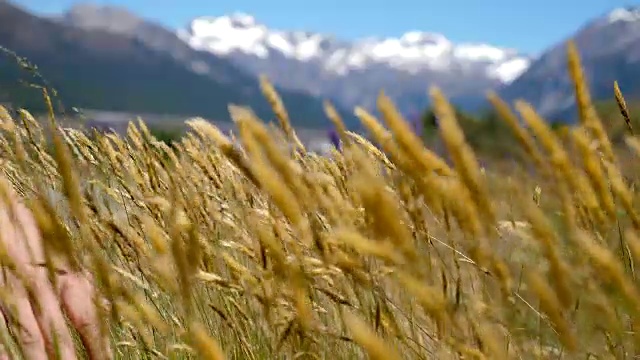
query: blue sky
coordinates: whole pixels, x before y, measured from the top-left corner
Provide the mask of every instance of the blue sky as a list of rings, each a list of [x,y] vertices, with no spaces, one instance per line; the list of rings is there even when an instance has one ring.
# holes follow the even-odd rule
[[[245,12],[253,15],[261,22],[272,28],[316,31],[333,34],[341,38],[350,39],[371,36],[397,36],[407,31],[416,30],[442,33],[454,42],[485,42],[493,45],[516,48],[522,51],[534,54],[567,37],[587,20],[600,15],[616,7],[632,5],[640,6],[640,0],[453,0],[307,0],[116,0],[106,1],[94,0],[95,3],[117,5],[122,5],[144,17],[155,20],[174,28],[183,26],[192,18],[205,15],[217,16],[237,11]],[[59,13],[79,1],[70,0],[13,0],[17,4],[39,13]]]

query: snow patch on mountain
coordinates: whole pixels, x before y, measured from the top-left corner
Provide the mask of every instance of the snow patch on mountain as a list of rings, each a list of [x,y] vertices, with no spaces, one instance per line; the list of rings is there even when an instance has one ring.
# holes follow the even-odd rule
[[[610,23],[615,22],[621,21],[628,22],[636,21],[640,20],[640,8],[634,7],[628,7],[626,8],[617,8],[613,10],[608,14],[607,19]]]
[[[320,63],[325,71],[340,75],[345,75],[352,71],[365,70],[368,66],[382,65],[410,73],[416,73],[424,70],[452,72],[459,68],[476,68],[487,76],[505,83],[511,82],[529,67],[530,58],[514,50],[501,48],[486,44],[461,43],[455,44],[441,34],[417,31],[410,31],[398,37],[360,39],[352,42],[342,41],[328,35],[308,32],[271,29],[256,20],[253,16],[243,13],[235,13],[230,15],[218,17],[202,17],[194,19],[187,28],[178,31],[178,36],[195,49],[209,51],[222,56],[227,56],[237,53],[254,56],[261,59],[266,59],[275,54],[302,62],[313,62]]]
[[[495,66],[490,69],[490,74],[500,79],[505,83],[510,83],[527,70],[530,64],[530,60],[523,58],[514,58],[514,59],[501,63]]]

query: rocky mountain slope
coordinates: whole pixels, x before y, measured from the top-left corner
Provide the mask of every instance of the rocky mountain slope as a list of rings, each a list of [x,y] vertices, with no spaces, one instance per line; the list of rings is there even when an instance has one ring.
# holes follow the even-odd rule
[[[640,60],[640,7],[628,7],[615,9],[607,14],[590,21],[569,37],[575,41],[579,50],[586,74],[594,99],[611,99],[613,95],[613,82],[617,80],[624,94],[630,97],[640,96]],[[507,100],[522,98],[530,102],[543,114],[555,120],[570,120],[575,117],[575,103],[573,86],[570,80],[567,69],[566,39],[549,48],[517,79],[500,91]]]
[[[306,91],[314,95],[336,99],[346,106],[363,105],[373,107],[378,90],[384,89],[406,113],[422,109],[427,105],[426,88],[434,84],[439,85],[456,105],[468,110],[475,110],[487,106],[484,94],[489,89],[497,91],[508,100],[523,99],[532,102],[541,113],[553,120],[570,121],[575,118],[573,87],[568,77],[566,55],[566,39],[558,42],[535,58],[511,49],[505,49],[486,44],[454,44],[441,34],[415,31],[408,32],[399,38],[363,39],[352,42],[341,40],[327,34],[273,29],[246,14],[238,13],[225,16],[196,18],[176,34],[193,48],[204,50],[229,59],[239,66],[255,74],[266,73],[280,85],[287,88]],[[636,80],[640,75],[640,7],[616,8],[608,13],[590,20],[568,37],[574,39],[580,51],[588,80],[595,99],[609,99],[612,95],[613,80],[617,80],[625,94],[632,97],[640,96],[640,86]]]
[[[351,42],[338,39],[330,35],[310,32],[273,29],[247,14],[237,13],[226,16],[195,18],[186,28],[177,30],[178,35],[193,48],[206,51],[231,60],[241,67],[255,74],[265,73],[278,84],[289,89],[302,90],[318,96],[332,98],[349,107],[359,105],[372,106],[379,90],[383,89],[406,110],[424,107],[426,100],[426,90],[430,84],[438,84],[451,97],[457,100],[462,106],[476,107],[486,89],[494,89],[512,81],[528,67],[531,58],[512,49],[505,49],[486,44],[454,44],[442,34],[414,31],[410,31],[398,38],[369,38]]]
[[[62,18],[48,19],[36,16],[7,1],[0,1],[0,45],[12,50],[38,66],[41,73],[59,92],[65,106],[135,113],[151,113],[202,116],[217,120],[228,120],[227,104],[232,103],[249,105],[265,119],[271,119],[273,115],[266,101],[260,94],[259,86],[255,77],[242,71],[228,61],[207,52],[200,52],[189,47],[171,31],[118,9],[85,7],[75,8]],[[19,85],[19,80],[31,80],[27,72],[20,70],[11,57],[1,56],[0,61],[3,70],[0,74],[0,101],[33,107],[43,104],[33,89]],[[327,123],[322,111],[321,100],[299,92],[288,91],[281,93],[296,125],[308,127],[324,127]]]

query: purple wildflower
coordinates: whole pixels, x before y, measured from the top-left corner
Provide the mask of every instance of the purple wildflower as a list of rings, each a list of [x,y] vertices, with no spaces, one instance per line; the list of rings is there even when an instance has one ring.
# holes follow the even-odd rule
[[[340,138],[337,132],[334,128],[331,128],[328,132],[328,137],[331,144],[338,150],[342,149],[341,148],[341,143]]]

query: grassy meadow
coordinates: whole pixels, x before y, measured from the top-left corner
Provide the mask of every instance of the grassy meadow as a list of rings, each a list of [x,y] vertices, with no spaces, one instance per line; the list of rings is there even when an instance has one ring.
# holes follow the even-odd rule
[[[632,359],[640,356],[640,236],[640,196],[636,189],[640,149],[622,94],[615,92],[621,114],[612,117],[627,134],[612,142],[589,97],[576,49],[570,44],[568,69],[575,84],[582,122],[561,132],[555,131],[526,103],[506,104],[494,95],[489,96],[524,160],[480,165],[447,100],[434,88],[429,91],[439,123],[438,134],[448,153],[446,161],[428,149],[382,93],[378,100],[380,120],[362,109],[354,110],[376,145],[344,129],[338,116],[327,103],[326,115],[339,130],[343,147],[327,158],[307,151],[297,137],[276,92],[263,80],[263,90],[279,120],[279,127],[267,125],[246,108],[230,105],[238,139],[229,139],[213,125],[198,118],[188,121],[189,132],[171,147],[155,138],[143,122],[130,124],[126,135],[87,136],[80,131],[60,128],[47,137],[54,120],[43,125],[23,110],[17,119],[2,111],[0,137],[0,168],[13,187],[27,199],[45,196],[53,206],[33,206],[34,212],[51,226],[41,229],[55,256],[79,259],[96,277],[101,292],[112,304],[104,318],[118,359],[555,359]],[[9,333],[0,333],[6,348],[18,353]]]

